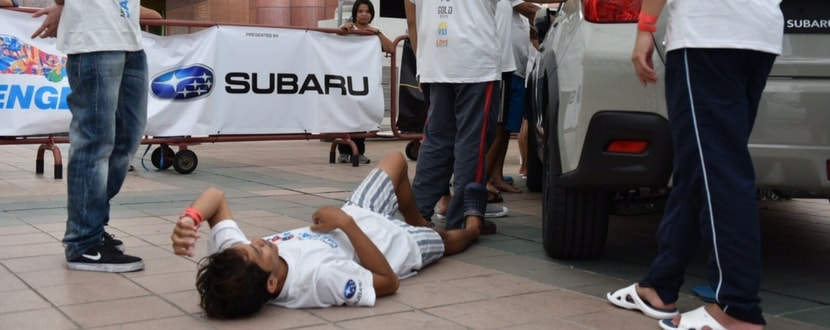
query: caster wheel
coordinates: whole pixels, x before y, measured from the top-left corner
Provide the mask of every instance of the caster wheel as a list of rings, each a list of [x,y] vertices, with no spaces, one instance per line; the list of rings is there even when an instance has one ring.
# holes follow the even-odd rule
[[[180,151],[176,153],[173,159],[173,166],[176,171],[181,174],[188,174],[194,171],[198,164],[198,159],[196,155],[193,151],[185,149]]]
[[[417,162],[420,143],[419,141],[410,141],[406,146],[405,150],[406,156],[410,159]]]
[[[151,161],[154,166],[159,169],[167,169],[173,165],[174,153],[173,149],[166,145],[161,145],[154,150],[151,155]],[[162,158],[162,154],[165,156]]]

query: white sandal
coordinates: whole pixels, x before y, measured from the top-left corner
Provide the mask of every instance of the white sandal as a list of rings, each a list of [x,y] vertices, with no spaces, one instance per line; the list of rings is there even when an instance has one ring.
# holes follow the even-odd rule
[[[670,319],[680,313],[675,309],[662,309],[651,306],[648,302],[644,301],[636,292],[636,283],[629,286],[607,294],[607,300],[616,306],[627,309],[640,311],[644,314],[655,319]]]
[[[720,323],[711,316],[705,308],[705,306],[701,306],[695,310],[681,314],[680,323],[675,327],[671,319],[664,319],[659,322],[660,327],[665,330],[677,330],[679,329],[686,330],[702,329],[707,326],[713,330],[727,330]]]

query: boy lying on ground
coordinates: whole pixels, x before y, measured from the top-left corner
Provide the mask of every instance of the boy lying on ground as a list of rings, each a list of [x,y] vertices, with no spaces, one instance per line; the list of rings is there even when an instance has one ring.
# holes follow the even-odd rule
[[[249,241],[234,221],[223,193],[215,188],[208,189],[188,208],[177,223],[171,238],[176,255],[193,256],[195,244],[200,235],[197,230],[203,219],[207,220],[211,228],[208,240],[208,255],[200,263],[196,285],[200,296],[200,306],[211,318],[237,318],[257,313],[266,302],[290,308],[325,307],[344,305],[374,306],[376,298],[393,294],[397,291],[400,279],[415,275],[416,271],[444,256],[462,252],[479,236],[486,205],[486,187],[474,182],[465,187],[465,204],[466,228],[447,231],[431,227],[418,211],[412,192],[405,159],[401,153],[389,153],[368,175],[341,208],[323,206],[312,215],[312,225]],[[392,218],[399,206],[405,221]]]

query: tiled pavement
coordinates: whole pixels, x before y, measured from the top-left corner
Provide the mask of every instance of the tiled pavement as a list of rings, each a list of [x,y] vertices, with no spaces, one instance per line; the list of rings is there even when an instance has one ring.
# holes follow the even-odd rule
[[[291,310],[268,306],[254,318],[238,321],[211,321],[200,315],[194,285],[196,262],[206,252],[202,241],[195,259],[176,257],[170,250],[169,234],[182,208],[208,186],[224,189],[236,216],[248,235],[262,235],[308,224],[311,213],[321,205],[338,205],[371,167],[328,163],[329,144],[317,141],[281,141],[221,143],[190,146],[199,155],[199,166],[194,173],[185,176],[172,171],[143,171],[139,158],[134,162],[139,170],[130,174],[121,194],[113,202],[110,231],[126,242],[129,253],[145,258],[146,270],[125,275],[66,271],[60,242],[65,222],[65,180],[53,180],[49,155],[45,177],[34,175],[35,145],[0,145],[0,329],[73,329],[77,328],[174,329],[231,328],[314,329],[658,329],[655,321],[637,313],[616,309],[604,300],[604,293],[631,283],[644,273],[654,250],[653,234],[660,217],[656,215],[613,217],[605,257],[594,261],[573,262],[552,260],[544,256],[540,233],[541,195],[535,193],[505,194],[509,217],[497,219],[499,234],[481,238],[477,244],[464,253],[444,259],[404,282],[395,296],[379,299],[377,307]],[[808,329],[830,327],[830,206],[826,200],[797,200],[784,203],[763,203],[765,270],[762,298],[770,329]],[[369,140],[367,156],[378,161],[386,151],[404,151],[405,140]],[[688,286],[703,283],[703,257],[688,269]],[[512,141],[505,172],[517,178],[516,144]],[[685,311],[700,304],[697,299],[685,292],[679,306]],[[66,159],[67,145],[60,146]]]

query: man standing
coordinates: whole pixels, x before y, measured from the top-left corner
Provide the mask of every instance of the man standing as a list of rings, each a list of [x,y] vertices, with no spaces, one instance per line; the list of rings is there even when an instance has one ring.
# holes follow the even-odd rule
[[[67,268],[75,270],[114,272],[124,272],[142,270],[144,265],[140,258],[123,254],[124,244],[104,231],[109,219],[110,201],[120,190],[129,167],[131,158],[137,149],[145,129],[147,113],[148,77],[147,59],[142,47],[139,23],[140,9],[139,0],[55,0],[56,5],[36,11],[34,17],[46,16],[45,20],[31,37],[58,37],[58,50],[67,54],[67,74],[72,93],[66,98],[72,117],[69,129],[70,146],[67,179],[67,201],[68,217],[64,242]]]
[[[665,329],[702,329],[707,326],[713,329],[731,328],[760,329],[765,324],[758,295],[761,277],[760,227],[753,166],[747,146],[763,90],[776,56],[781,53],[783,36],[783,16],[779,6],[780,0],[729,1],[668,0],[668,25],[666,39],[666,99],[674,149],[674,184],[657,234],[659,251],[646,277],[636,284],[608,294],[608,299],[615,305],[630,309],[637,309],[649,316],[663,320],[658,324]],[[716,303],[677,316],[676,303],[686,268],[702,241],[712,247],[708,264],[708,280],[715,292]],[[643,85],[657,82],[652,60],[657,19],[667,0],[643,0],[632,60],[637,76]]]
[[[454,191],[447,213],[447,229],[457,229],[463,226],[463,212],[464,188],[471,182],[486,183],[485,155],[493,139],[498,102],[499,58],[495,17],[497,0],[469,0],[447,1],[405,0],[410,38],[417,57],[419,81],[429,90],[430,106],[424,132],[424,139],[420,147],[413,188],[419,210],[427,220],[433,215],[436,203],[446,190],[451,177]]]

